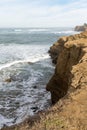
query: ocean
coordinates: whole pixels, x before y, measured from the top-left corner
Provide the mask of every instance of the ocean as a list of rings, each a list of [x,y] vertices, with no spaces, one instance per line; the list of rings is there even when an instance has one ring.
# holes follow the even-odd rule
[[[50,47],[54,42],[58,40],[59,37],[73,34],[75,33],[72,28],[0,28],[0,128],[7,125],[8,126],[22,122],[23,120],[29,116],[33,115],[39,111],[41,111],[47,109],[51,104],[51,100],[50,93],[46,91],[46,85],[49,80],[54,72],[54,66],[51,62],[50,55],[49,57],[48,51]],[[8,80],[10,79],[11,81]]]

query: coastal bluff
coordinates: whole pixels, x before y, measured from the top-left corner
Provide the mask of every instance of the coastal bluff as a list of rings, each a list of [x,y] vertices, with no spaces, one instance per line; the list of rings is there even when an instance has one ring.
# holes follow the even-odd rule
[[[48,83],[46,89],[51,92],[51,95],[52,103],[56,103],[59,99],[66,95],[69,90],[74,90],[78,88],[80,88],[87,87],[87,32],[84,32],[82,33],[69,36],[62,37],[55,43],[50,48],[49,53],[52,59],[53,63],[57,64],[56,65],[55,72],[54,74]]]
[[[85,22],[85,24],[80,26],[76,26],[74,30],[77,31],[87,31],[87,24]]]
[[[22,123],[9,127],[5,127],[0,130],[87,130],[87,32],[82,32],[82,33],[69,36],[66,36],[59,38],[57,42],[53,44],[54,45],[50,47],[49,53],[52,59],[52,61],[55,65],[55,71],[52,77],[48,83],[46,87],[47,90],[51,92],[51,98],[53,105],[49,109],[45,111],[40,113],[34,117],[29,118],[27,119]]]

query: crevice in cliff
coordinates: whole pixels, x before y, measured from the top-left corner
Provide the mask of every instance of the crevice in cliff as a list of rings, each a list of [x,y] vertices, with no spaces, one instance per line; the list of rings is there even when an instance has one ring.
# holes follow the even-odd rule
[[[65,80],[63,79],[61,79],[63,78],[58,75],[55,75],[54,73],[54,75],[51,79],[47,85],[47,90],[51,92],[51,94],[52,104],[56,103],[59,99],[66,95],[68,90],[68,85],[65,78]]]

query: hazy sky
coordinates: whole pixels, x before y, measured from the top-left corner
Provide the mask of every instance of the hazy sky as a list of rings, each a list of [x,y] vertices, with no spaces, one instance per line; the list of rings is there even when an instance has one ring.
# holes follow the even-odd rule
[[[84,24],[82,23],[87,22],[87,0],[0,0],[0,27],[56,27],[63,26],[61,27],[68,26],[74,26],[80,24]]]

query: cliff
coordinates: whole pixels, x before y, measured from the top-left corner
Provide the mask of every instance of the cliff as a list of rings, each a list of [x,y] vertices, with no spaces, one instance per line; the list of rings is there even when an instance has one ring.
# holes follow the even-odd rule
[[[86,88],[87,84],[87,32],[83,32],[83,33],[78,34],[67,37],[63,37],[58,40],[50,49],[49,52],[52,58],[54,64],[55,62],[56,66],[55,72],[53,76],[47,85],[46,89],[51,92],[51,94],[52,102],[55,103],[62,97],[66,95],[69,90],[83,87],[85,86]]]
[[[6,127],[1,130],[87,130],[87,32],[84,32],[82,33],[70,36],[65,37],[61,37],[50,49],[49,52],[52,58],[53,63],[55,63],[55,70],[54,74],[47,85],[46,89],[51,92],[51,94],[52,102],[57,104],[54,105],[45,112],[39,113],[36,117],[30,118],[18,125],[10,127]]]
[[[76,26],[74,30],[77,31],[87,31],[87,24],[85,24],[81,26]]]

